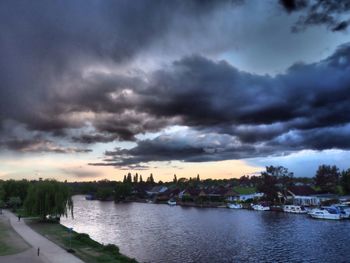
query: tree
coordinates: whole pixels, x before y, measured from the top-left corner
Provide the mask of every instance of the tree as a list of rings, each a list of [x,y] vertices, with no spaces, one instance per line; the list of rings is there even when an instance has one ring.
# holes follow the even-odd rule
[[[5,193],[5,191],[1,182],[0,183],[0,201],[4,201]]]
[[[174,174],[173,183],[177,184],[175,183],[177,183],[177,178],[176,174]]]
[[[136,173],[134,177],[134,183],[138,183],[138,173]]]
[[[118,183],[118,184],[115,190],[115,194],[114,198],[115,202],[117,202],[125,200],[131,193],[132,189],[130,184],[126,183]]]
[[[239,185],[244,186],[248,186],[250,182],[250,180],[249,176],[246,176],[244,175],[240,177],[239,180]]]
[[[56,217],[67,216],[69,211],[73,217],[73,204],[70,193],[69,188],[66,184],[52,180],[44,180],[31,184],[28,190],[28,194],[26,199],[24,203],[24,207],[29,215],[36,215],[40,216],[42,220],[45,220],[47,215],[52,215]]]
[[[126,180],[127,182],[131,184],[132,182],[132,177],[131,173],[128,173]]]
[[[267,200],[271,201],[275,201],[278,197],[278,189],[276,185],[277,183],[277,177],[273,175],[272,175],[267,171],[261,173],[261,180],[257,187],[258,191],[264,193],[264,196]]]
[[[102,187],[98,188],[96,195],[97,199],[103,201],[109,200],[110,197],[114,198],[113,197],[113,189],[112,189],[109,187]]]
[[[3,183],[4,197],[3,196],[5,203],[7,200],[8,202],[10,197],[18,197],[22,200],[25,200],[27,193],[28,188],[29,186],[29,182],[26,180],[14,181],[16,180],[8,180]]]
[[[196,180],[199,181],[200,181],[200,177],[198,173],[197,176]]]
[[[316,186],[320,187],[321,191],[323,192],[336,193],[340,175],[339,170],[334,164],[333,166],[327,165],[320,165],[316,173],[315,180]]]
[[[153,184],[154,182],[153,174],[151,173],[149,177],[147,178],[147,182]]]
[[[10,197],[8,202],[9,206],[15,210],[20,206],[22,202],[20,197],[18,196],[14,196],[16,197]]]
[[[350,167],[349,169],[342,172],[341,177],[341,185],[344,193],[346,194],[350,194]]]
[[[266,199],[270,201],[274,201],[278,199],[278,192],[280,191],[282,192],[286,190],[292,183],[292,181],[293,173],[289,172],[288,169],[282,166],[274,167],[276,166],[267,166],[266,171],[261,173],[261,180],[259,184],[258,185],[258,190],[263,193],[264,193]]]
[[[142,183],[143,183],[143,179],[141,174],[140,177],[140,178],[139,182]]]

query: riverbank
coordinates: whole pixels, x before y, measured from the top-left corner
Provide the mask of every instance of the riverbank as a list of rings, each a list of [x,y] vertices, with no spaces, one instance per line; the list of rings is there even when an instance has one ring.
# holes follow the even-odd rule
[[[125,263],[136,263],[136,261],[125,256],[119,253],[118,247],[111,245],[105,246],[93,240],[86,234],[82,234],[75,232],[70,233],[66,227],[60,224],[54,223],[41,223],[35,218],[30,218],[18,220],[17,216],[9,211],[3,211],[3,215],[0,215],[0,228],[1,232],[0,239],[0,251],[3,255],[12,253],[15,256],[7,257],[0,257],[0,261],[5,258],[7,263],[18,263],[27,262],[26,258],[32,260],[29,262],[62,263]],[[75,253],[68,253],[67,248],[72,248]],[[37,255],[37,248],[40,248],[40,256]],[[25,250],[27,250],[23,253],[18,253]]]
[[[71,231],[66,227],[60,224],[52,223],[40,223],[36,220],[27,220],[27,225],[40,234],[44,236],[59,246],[65,249],[72,249],[75,255],[85,262],[90,263],[137,263],[137,261],[129,258],[119,253],[119,248],[114,245],[103,245],[97,242],[90,238],[87,234],[83,234]]]

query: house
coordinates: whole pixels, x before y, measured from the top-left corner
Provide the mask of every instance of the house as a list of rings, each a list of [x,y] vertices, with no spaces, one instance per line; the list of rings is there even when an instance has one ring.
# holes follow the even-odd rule
[[[321,201],[320,200],[316,195],[316,191],[312,188],[310,186],[304,185],[296,185],[288,188],[286,195],[286,199],[293,203],[294,205],[311,206],[315,206],[319,205]]]
[[[180,189],[178,188],[174,188],[176,189],[167,189],[167,190],[156,195],[155,201],[158,202],[162,202],[167,201],[172,198],[176,198],[179,194],[180,193]]]
[[[239,194],[232,189],[233,188],[229,188],[228,190],[227,188],[224,194],[225,200],[228,201],[233,201],[237,200],[238,197],[239,199]]]
[[[339,200],[339,196],[335,194],[332,194],[328,193],[326,194],[318,194],[314,195],[319,201],[320,205],[321,204],[328,201],[337,200],[337,201]]]
[[[252,199],[259,199],[265,195],[262,193],[253,193],[251,194],[241,194],[234,200],[239,201],[244,201],[242,202]]]
[[[200,189],[193,188],[189,188],[179,193],[179,198],[181,198],[183,200],[189,200],[187,201],[191,200],[193,201],[197,199],[201,191]]]
[[[151,189],[145,192],[150,196],[152,196],[157,195],[163,193],[169,189],[165,186],[156,186]]]

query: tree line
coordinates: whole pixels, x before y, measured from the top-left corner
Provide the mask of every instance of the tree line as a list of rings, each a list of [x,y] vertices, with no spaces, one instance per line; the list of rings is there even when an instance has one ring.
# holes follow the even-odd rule
[[[341,171],[337,166],[333,165],[326,165],[324,164],[319,166],[314,176],[308,180],[306,180],[308,184],[313,186],[314,190],[319,193],[342,194],[350,194],[350,168],[346,170]],[[265,171],[261,173],[261,177],[259,179],[257,183],[257,189],[265,194],[265,198],[270,201],[275,201],[280,198],[279,193],[284,194],[288,189],[288,188],[294,185],[296,181],[294,177],[292,172],[289,172],[287,168],[280,166],[276,167],[272,166],[267,166]]]
[[[166,182],[158,181],[157,183],[152,173],[144,181],[141,175],[137,173],[133,175],[130,173],[124,176],[123,181],[114,181],[104,180],[88,182],[61,183],[54,180],[48,180],[30,181],[24,180],[16,181],[14,180],[0,181],[0,207],[6,205],[10,207],[17,208],[23,205],[28,214],[36,214],[43,217],[49,214],[59,216],[66,215],[72,208],[71,194],[94,194],[98,200],[109,200],[122,201],[133,195],[136,190],[141,189],[148,189],[154,186],[161,185],[176,187],[180,189],[206,187],[227,186],[225,185],[235,186],[252,187],[256,188],[258,192],[263,192],[268,200],[274,201],[280,198],[279,193],[285,193],[290,186],[300,183],[310,185],[319,193],[350,194],[350,168],[346,170],[340,171],[339,167],[328,165],[320,165],[313,177],[294,177],[294,174],[284,167],[280,166],[267,166],[265,170],[260,175],[254,176],[249,176],[245,175],[239,178],[221,179],[206,179],[202,180],[199,175],[189,178],[179,177],[175,174],[172,181]]]
[[[35,181],[21,180],[19,181],[12,180],[0,181],[0,207],[7,207],[15,210],[22,207],[27,215],[32,216],[38,216],[44,221],[48,216],[52,216],[58,218],[61,216],[67,216],[69,212],[73,215],[73,203],[71,197],[71,192],[69,186],[65,183],[59,182],[55,180],[43,180]]]

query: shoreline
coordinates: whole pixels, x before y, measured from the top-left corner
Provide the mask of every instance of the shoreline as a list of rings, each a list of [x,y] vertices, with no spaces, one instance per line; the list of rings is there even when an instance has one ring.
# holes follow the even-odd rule
[[[228,203],[220,202],[202,203],[188,202],[177,201],[176,205],[173,206],[177,206],[185,207],[206,208],[222,208],[231,209],[227,207]],[[117,202],[115,202],[112,200],[104,200],[106,201],[96,199],[94,200],[85,200],[87,201],[91,201],[110,202],[114,202],[115,204],[132,203],[144,203],[148,204],[165,205],[169,205],[166,201],[148,202],[148,201],[144,199],[134,200],[129,200]],[[268,211],[270,211],[283,212],[282,205],[274,205],[270,206],[272,209]],[[250,210],[254,211],[255,210],[251,207],[250,203],[238,203],[244,206],[240,209]]]
[[[107,263],[137,263],[137,261],[119,253],[119,247],[110,244],[104,245],[90,238],[87,234],[71,231],[65,226],[59,223],[43,223],[38,221],[37,218],[23,218],[20,222],[17,216],[13,213],[11,211],[3,210],[4,217],[9,220],[10,227],[30,246],[25,252],[24,255],[30,254],[33,257],[31,262],[56,263],[98,263],[102,262]],[[14,253],[5,257],[10,257],[11,260],[6,262],[17,262],[15,263],[26,262],[21,255],[23,253]],[[37,256],[37,249],[40,248],[40,256]]]
[[[60,223],[40,223],[34,220],[27,221],[28,226],[36,232],[44,236],[52,242],[63,249],[68,252],[69,251],[74,255],[86,263],[97,263],[101,262],[106,263],[137,263],[136,260],[120,253],[118,247],[112,244],[108,244],[104,245],[91,238],[88,234],[84,233],[80,233],[75,231],[70,231],[68,227],[65,226]]]

